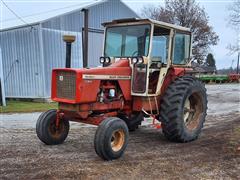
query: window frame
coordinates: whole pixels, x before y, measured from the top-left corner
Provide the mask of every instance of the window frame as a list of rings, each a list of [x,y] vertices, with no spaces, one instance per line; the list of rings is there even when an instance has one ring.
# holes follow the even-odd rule
[[[169,33],[168,38],[166,41],[167,42],[166,45],[166,53],[165,51],[166,55],[166,56],[164,60],[166,61],[161,62],[166,65],[168,62],[169,56],[168,58],[168,53],[170,46],[169,45],[170,39],[170,35]],[[155,56],[151,56],[154,54],[152,54],[154,49],[153,42],[154,44],[154,34],[153,36],[152,43],[152,47],[150,57],[151,58]],[[163,36],[162,37],[167,37],[165,35]],[[162,36],[155,36],[157,37],[161,37]]]
[[[109,28],[118,27],[133,26],[141,26],[145,25],[149,26],[149,41],[148,43],[147,54],[143,56],[145,57],[148,57],[150,53],[151,39],[151,37],[152,27],[150,23],[145,23],[143,24],[134,24],[128,25],[130,24],[122,25],[112,26],[106,27],[105,32],[104,42],[103,55],[105,56],[107,37],[107,33]],[[111,56],[109,57],[120,58],[132,58],[132,56]]]
[[[192,41],[192,36],[191,32],[176,30],[174,32],[172,47],[171,60],[172,58],[171,63],[173,65],[182,66],[186,66],[186,65],[189,61],[191,58]],[[189,47],[188,51],[189,49],[188,53],[189,51],[188,56],[188,61],[184,61],[186,62],[184,64],[180,64],[174,63],[174,59],[175,45],[175,39],[177,34],[189,35],[190,39],[189,40],[189,45],[188,49]]]

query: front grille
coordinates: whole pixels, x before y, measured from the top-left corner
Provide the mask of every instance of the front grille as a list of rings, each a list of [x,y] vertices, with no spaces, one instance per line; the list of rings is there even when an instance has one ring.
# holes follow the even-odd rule
[[[60,98],[69,99],[74,100],[76,96],[76,74],[75,72],[67,71],[58,71],[56,75],[57,75],[56,79],[57,85],[57,97]]]

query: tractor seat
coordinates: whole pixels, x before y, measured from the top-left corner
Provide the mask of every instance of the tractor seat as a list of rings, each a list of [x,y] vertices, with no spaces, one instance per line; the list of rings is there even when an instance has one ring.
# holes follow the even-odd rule
[[[150,69],[158,69],[159,70],[161,68],[162,64],[162,57],[161,56],[157,57],[158,56],[154,56],[150,58],[152,59],[151,60],[152,62],[150,66]]]

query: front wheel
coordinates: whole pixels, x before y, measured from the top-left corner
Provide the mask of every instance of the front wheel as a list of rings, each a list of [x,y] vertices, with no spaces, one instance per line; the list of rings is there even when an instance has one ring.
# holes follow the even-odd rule
[[[96,153],[103,159],[106,160],[111,160],[119,158],[122,156],[127,146],[128,142],[129,135],[128,128],[126,124],[122,119],[115,117],[110,117],[112,118],[107,118],[101,122],[95,134],[94,145]]]
[[[69,121],[63,118],[64,119],[60,119],[59,126],[57,129],[56,124],[57,114],[56,110],[48,110],[40,115],[37,121],[36,128],[36,132],[39,139],[44,143],[48,145],[54,145],[63,143],[66,138],[67,138],[69,130]]]
[[[161,110],[160,115],[162,123],[163,133],[169,140],[179,142],[188,142],[197,139],[200,133],[204,123],[206,115],[207,107],[207,99],[206,90],[204,86],[200,81],[195,78],[191,76],[183,76],[176,79],[167,89],[162,100],[161,105]]]

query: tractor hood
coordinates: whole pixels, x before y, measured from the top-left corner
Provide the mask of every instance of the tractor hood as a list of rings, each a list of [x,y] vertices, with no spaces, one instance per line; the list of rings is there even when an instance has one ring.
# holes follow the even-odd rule
[[[129,65],[129,61],[126,59],[122,60],[120,60],[114,63],[107,67],[101,67],[86,69],[80,69],[80,70],[82,73],[82,78],[85,79],[98,79],[102,80],[106,79],[113,80],[126,79],[130,79],[131,71],[131,69]]]
[[[52,87],[51,96],[52,100],[59,102],[72,103],[70,104],[80,103],[84,103],[95,102],[97,98],[97,94],[98,94],[101,81],[114,80],[118,81],[119,85],[124,87],[128,89],[129,87],[129,91],[123,92],[126,99],[131,98],[130,91],[131,81],[130,83],[131,77],[131,69],[129,65],[129,61],[127,59],[123,59],[116,62],[107,67],[88,68],[76,69],[69,68],[53,69],[52,74]]]

